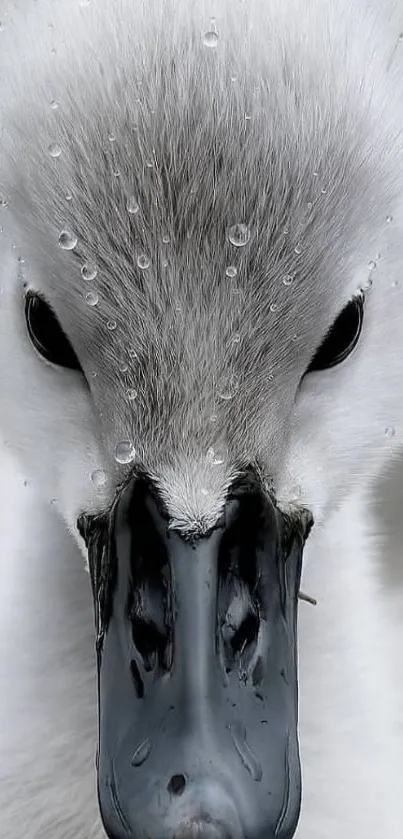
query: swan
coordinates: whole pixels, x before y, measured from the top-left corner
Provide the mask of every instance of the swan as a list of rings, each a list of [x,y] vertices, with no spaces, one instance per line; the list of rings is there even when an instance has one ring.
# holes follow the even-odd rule
[[[383,643],[379,629],[393,624],[370,560],[374,547],[365,521],[370,485],[401,449],[402,251],[402,161],[401,44],[398,6],[312,0],[193,3],[182,0],[42,2],[29,6],[6,2],[1,23],[1,160],[0,426],[5,456],[15,462],[3,484],[2,531],[18,520],[16,563],[26,550],[19,586],[12,588],[13,553],[4,561],[3,658],[1,821],[4,836],[130,839],[235,839],[399,836],[402,820],[400,784],[403,750],[398,678],[391,658],[399,642]],[[39,496],[19,519],[18,474]],[[76,564],[76,549],[83,555],[90,578]],[[95,658],[89,618],[94,607]],[[66,525],[66,535],[55,523],[55,512]],[[34,617],[21,631],[28,608]]]

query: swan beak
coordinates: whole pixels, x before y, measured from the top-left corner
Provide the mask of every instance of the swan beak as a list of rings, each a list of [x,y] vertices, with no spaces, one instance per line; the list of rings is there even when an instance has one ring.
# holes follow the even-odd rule
[[[156,491],[144,476],[137,477],[124,487],[106,516],[80,518],[79,525],[88,545],[95,607],[97,640],[99,721],[98,768],[98,796],[103,823],[108,839],[270,839],[291,839],[295,832],[300,811],[301,783],[297,728],[297,606],[303,547],[313,520],[306,510],[292,516],[281,513],[251,473],[231,489],[220,522],[207,534],[190,540],[173,530]]]

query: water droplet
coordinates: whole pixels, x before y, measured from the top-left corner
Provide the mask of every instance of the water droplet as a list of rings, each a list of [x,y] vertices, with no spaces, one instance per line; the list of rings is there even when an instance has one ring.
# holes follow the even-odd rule
[[[230,723],[229,728],[235,747],[244,766],[251,776],[254,781],[259,782],[261,781],[263,774],[262,765],[246,741],[246,730],[244,725],[240,722]]]
[[[295,275],[289,274],[288,274],[284,276],[282,281],[285,286],[290,286],[292,283],[294,279]]]
[[[62,153],[62,149],[60,145],[57,143],[51,143],[48,148],[49,153],[52,158],[56,159],[60,157]]]
[[[211,423],[216,423],[217,421],[217,416],[216,414],[212,414],[209,419]]]
[[[274,379],[274,375],[275,374],[272,373],[268,374],[268,379],[269,381],[273,381]]]
[[[394,280],[391,284],[392,289],[393,288],[397,288],[399,284],[398,280]]]
[[[127,211],[131,214],[136,214],[139,210],[139,205],[137,201],[134,196],[130,196],[127,201],[126,206]]]
[[[134,401],[137,398],[138,394],[137,390],[134,388],[129,388],[127,391],[127,397],[130,401]]]
[[[126,373],[128,370],[128,365],[125,361],[121,361],[119,365],[119,371],[122,373]]]
[[[209,492],[208,492],[207,488],[203,487],[201,489],[201,494],[204,496],[208,496]]]
[[[119,169],[115,169],[113,172],[113,176],[117,178],[119,178],[121,174],[121,173]]]
[[[154,162],[153,160],[150,160],[146,161],[146,167],[151,169],[152,168],[154,167]]]
[[[321,189],[321,193],[324,194],[328,193],[327,192],[327,188],[323,187]]]
[[[313,205],[313,201],[312,203],[311,201],[307,203],[307,207],[308,209],[312,209]]]
[[[394,437],[396,432],[394,427],[392,426],[390,426],[385,429],[385,435],[389,438],[390,438]]]
[[[245,121],[247,121],[251,120],[251,115],[249,114],[245,114],[244,117]]]
[[[231,82],[233,83],[237,82],[237,76],[235,75],[233,76],[231,76]]]
[[[116,321],[112,319],[107,321],[107,328],[109,331],[113,331],[116,329],[117,325]]]
[[[271,303],[269,309],[270,307],[270,311],[273,313],[278,310],[278,304],[275,303]]]
[[[98,292],[94,292],[92,291],[85,294],[85,300],[87,304],[88,305],[92,307],[96,306],[99,300]]]
[[[391,223],[393,221],[393,217],[390,215],[389,214],[386,218],[386,222],[389,223]]]
[[[162,238],[162,240],[164,244],[168,244],[170,242],[170,238],[169,235],[164,235]]]
[[[236,247],[242,247],[246,245],[249,241],[251,236],[249,228],[243,223],[233,225],[228,232],[228,238],[231,243]]]
[[[76,246],[78,241],[77,236],[69,230],[65,229],[60,233],[59,240],[59,244],[62,249],[67,250],[73,250]]]
[[[52,110],[55,110],[59,108],[59,103],[57,100],[53,100],[50,102],[50,106]]]
[[[65,194],[65,198],[67,201],[71,201],[73,197],[71,191],[67,191]]]
[[[132,442],[128,440],[125,440],[118,443],[115,448],[115,459],[118,463],[122,464],[126,464],[130,463],[134,460],[136,453]]]
[[[81,274],[82,278],[86,281],[90,281],[94,280],[97,275],[98,271],[95,263],[87,261],[89,262],[84,263],[81,269]]]
[[[237,274],[237,268],[234,266],[228,266],[226,269],[225,273],[227,277],[232,278],[234,278]]]
[[[216,448],[210,447],[207,452],[207,458],[209,462],[213,465],[222,465],[225,461],[225,455],[224,451]]]
[[[111,143],[115,142],[116,138],[115,134],[111,133],[108,135],[108,139]]]
[[[137,263],[138,267],[142,270],[144,270],[148,268],[150,264],[150,260],[148,256],[145,254],[140,254],[137,258]]]
[[[203,40],[203,44],[207,47],[212,48],[216,48],[218,44],[218,34],[215,30],[211,29],[204,34]]]
[[[314,177],[318,177],[319,175],[318,171],[314,171],[313,174]]]
[[[302,248],[299,242],[294,249],[295,254],[300,255],[302,252]]]
[[[133,348],[131,346],[128,350],[128,354],[131,359],[137,359],[138,357],[137,351]]]
[[[239,377],[235,374],[231,374],[225,379],[223,381],[217,394],[219,398],[226,401],[231,400],[235,396],[239,389],[240,385]]]
[[[376,269],[376,262],[373,260],[371,260],[368,264],[368,269],[371,271]]]
[[[107,478],[106,472],[102,469],[97,469],[92,472],[91,477],[92,482],[98,487],[102,487],[106,484]]]
[[[131,760],[131,764],[134,766],[139,766],[143,764],[150,754],[152,747],[150,739],[146,738],[136,749]]]
[[[241,342],[241,337],[239,332],[235,332],[233,336],[231,340],[233,341],[231,342],[237,344]]]
[[[0,32],[4,30],[4,25],[1,21],[0,24]]]

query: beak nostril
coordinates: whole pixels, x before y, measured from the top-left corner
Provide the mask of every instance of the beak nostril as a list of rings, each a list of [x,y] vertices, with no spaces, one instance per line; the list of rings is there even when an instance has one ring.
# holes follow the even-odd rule
[[[183,774],[177,774],[172,776],[167,787],[169,792],[173,794],[178,796],[182,794],[185,788],[186,784],[186,780]]]

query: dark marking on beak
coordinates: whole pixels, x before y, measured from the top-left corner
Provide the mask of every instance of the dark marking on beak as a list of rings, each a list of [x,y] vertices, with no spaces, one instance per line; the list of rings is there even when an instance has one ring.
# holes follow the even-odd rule
[[[78,528],[88,544],[97,634],[99,724],[98,790],[101,815],[109,839],[292,839],[300,811],[301,783],[297,730],[298,698],[296,637],[297,607],[303,547],[313,522],[307,510],[290,515],[280,512],[252,471],[232,487],[221,519],[209,534],[188,540],[170,528],[170,520],[151,482],[143,475],[135,476],[120,490],[110,511],[102,516],[81,516]]]

